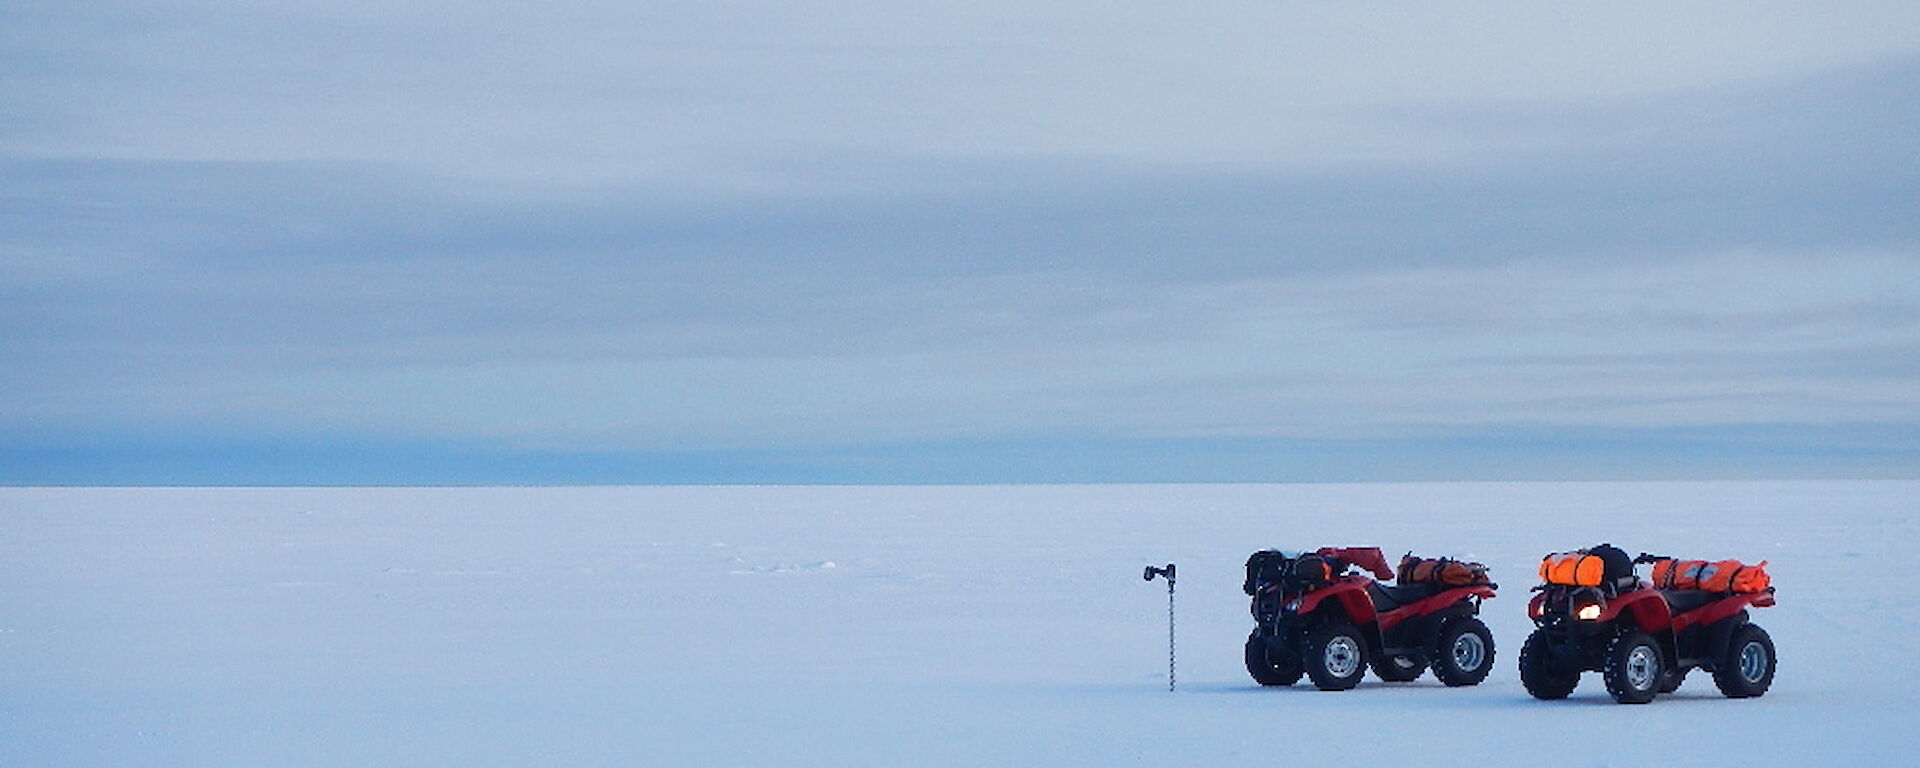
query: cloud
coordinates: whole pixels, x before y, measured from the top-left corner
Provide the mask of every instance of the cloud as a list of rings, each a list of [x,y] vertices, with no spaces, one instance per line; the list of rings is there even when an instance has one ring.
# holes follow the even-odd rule
[[[213,1],[111,2],[22,6],[0,19],[6,100],[23,119],[0,130],[15,147],[49,155],[188,160],[393,162],[448,176],[561,184],[652,177],[690,184],[759,184],[766,164],[868,151],[899,155],[1120,157],[1148,163],[1261,162],[1300,168],[1430,159],[1434,150],[1425,132],[1369,119],[1374,110],[1573,103],[1786,79],[1920,53],[1910,11],[1900,3],[1794,4],[1614,4],[1573,14],[1528,3],[1421,6],[1247,2],[1182,8],[1081,3],[986,3],[910,9],[873,2],[653,4],[583,0],[543,5],[462,2],[342,3],[293,8]]]
[[[1843,14],[1809,22],[1803,48],[1775,48],[1785,16],[1745,16],[1704,48],[1627,61],[1581,86],[1607,44],[1570,42],[1572,26],[1533,11],[1446,42],[1412,34],[1419,20],[1245,9],[1303,46],[1267,51],[1255,30],[1185,19],[1162,30],[1115,10],[1075,38],[1056,10],[1021,10],[1054,26],[1010,26],[991,8],[934,20],[888,11],[865,26],[772,9],[746,23],[711,10],[576,4],[535,23],[510,6],[476,10],[421,40],[422,17],[350,5],[318,10],[258,10],[189,3],[152,12],[151,25],[92,27],[106,11],[69,8],[0,31],[9,102],[23,106],[0,127],[0,429],[16,447],[84,440],[464,446],[458,450],[766,457],[786,450],[867,463],[869,446],[1025,445],[1032,454],[1124,446],[1317,444],[1348,439],[1461,446],[1482,436],[1780,430],[1919,424],[1920,222],[1909,211],[1920,174],[1907,139],[1920,114],[1920,66],[1901,27]],[[1665,51],[1673,30],[1601,27],[1618,50]],[[1416,40],[1414,49],[1335,51],[1340,40]],[[1570,61],[1541,61],[1540,45],[1568,42]],[[1458,58],[1467,44],[1490,46],[1486,60]]]

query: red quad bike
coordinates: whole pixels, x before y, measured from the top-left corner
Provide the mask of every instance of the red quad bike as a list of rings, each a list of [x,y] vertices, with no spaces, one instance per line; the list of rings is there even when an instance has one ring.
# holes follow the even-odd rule
[[[1431,582],[1388,587],[1366,575],[1348,573],[1349,567],[1361,567],[1384,580],[1394,578],[1378,548],[1326,548],[1298,555],[1276,550],[1257,552],[1248,561],[1248,577],[1242,589],[1252,597],[1251,611],[1257,623],[1245,645],[1245,662],[1252,679],[1265,686],[1290,686],[1305,673],[1320,690],[1346,690],[1357,686],[1370,663],[1382,681],[1414,681],[1429,667],[1446,686],[1466,686],[1481,683],[1492,668],[1495,642],[1478,616],[1481,601],[1495,596],[1495,585],[1487,583],[1456,587]]]
[[[1551,582],[1537,587],[1527,611],[1537,627],[1525,642],[1518,659],[1522,684],[1533,697],[1546,700],[1567,698],[1575,688],[1583,671],[1601,671],[1608,692],[1618,703],[1639,704],[1678,689],[1687,673],[1696,668],[1709,670],[1722,694],[1735,699],[1764,695],[1777,669],[1774,647],[1766,631],[1749,621],[1747,608],[1775,606],[1773,587],[1749,592],[1727,592],[1696,589],[1659,589],[1635,575],[1633,566],[1668,559],[1644,554],[1631,560],[1619,548],[1605,545],[1549,558],[1588,554],[1606,564],[1597,579],[1546,578]],[[1588,587],[1578,581],[1598,581]]]

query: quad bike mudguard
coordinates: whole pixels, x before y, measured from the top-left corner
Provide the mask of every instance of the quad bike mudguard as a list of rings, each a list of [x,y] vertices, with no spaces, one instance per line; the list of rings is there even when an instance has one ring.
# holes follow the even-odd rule
[[[1390,630],[1395,626],[1408,619],[1436,612],[1446,607],[1472,598],[1489,599],[1495,597],[1495,590],[1489,585],[1472,585],[1446,589],[1429,597],[1378,614],[1378,622],[1382,632]]]
[[[1600,617],[1599,622],[1609,622],[1624,617],[1643,632],[1657,636],[1671,628],[1672,618],[1668,604],[1658,591],[1650,587],[1642,586],[1607,601]]]
[[[1296,611],[1297,615],[1305,616],[1314,613],[1322,603],[1330,599],[1334,600],[1349,621],[1358,626],[1363,626],[1374,622],[1376,617],[1374,605],[1366,590],[1371,581],[1362,576],[1344,576],[1328,585],[1308,593],[1300,598],[1300,604]]]
[[[1673,630],[1677,633],[1692,627],[1710,625],[1731,617],[1750,607],[1769,607],[1775,605],[1773,593],[1770,588],[1767,592],[1743,593],[1735,593],[1708,603],[1698,608],[1675,615],[1671,621]]]

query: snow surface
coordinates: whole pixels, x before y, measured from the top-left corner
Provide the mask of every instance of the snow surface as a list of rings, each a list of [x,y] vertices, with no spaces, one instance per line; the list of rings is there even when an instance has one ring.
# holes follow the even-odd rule
[[[1339,765],[1912,765],[1920,761],[1915,556],[1920,546],[1920,481],[1757,483],[1547,483],[1213,486],[628,488],[517,489],[0,489],[0,766],[1282,765],[1309,755]],[[1535,702],[1522,691],[1514,666],[1531,574],[1540,554],[1602,541],[1689,557],[1770,559],[1781,605],[1755,612],[1781,649],[1780,675],[1764,699],[1723,700],[1703,673],[1649,706],[1615,706],[1592,674],[1568,702]],[[1239,588],[1245,556],[1256,548],[1367,545],[1484,560],[1506,589],[1487,609],[1499,649],[1494,676],[1476,689],[1445,689],[1432,680],[1336,693],[1255,687],[1241,669],[1240,646],[1251,623]],[[1179,563],[1179,692],[1165,691],[1165,586],[1141,582],[1142,565]]]

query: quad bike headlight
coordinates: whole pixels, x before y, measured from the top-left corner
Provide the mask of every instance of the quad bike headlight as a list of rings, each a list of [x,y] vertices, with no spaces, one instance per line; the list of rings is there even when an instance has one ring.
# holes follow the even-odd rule
[[[1604,610],[1605,601],[1603,596],[1598,590],[1587,588],[1575,592],[1570,599],[1571,605],[1575,618],[1584,621],[1594,621],[1600,618]]]
[[[1284,611],[1287,614],[1292,614],[1298,611],[1302,602],[1302,598],[1295,598],[1285,604]]]

